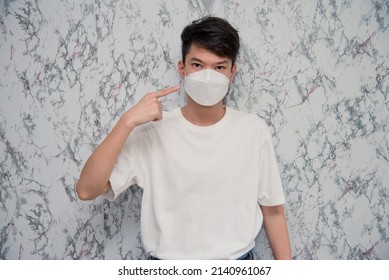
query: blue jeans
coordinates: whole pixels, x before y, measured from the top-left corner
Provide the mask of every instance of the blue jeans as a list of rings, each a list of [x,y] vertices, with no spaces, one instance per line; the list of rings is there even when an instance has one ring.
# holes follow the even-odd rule
[[[243,255],[236,260],[253,260],[254,258],[254,256],[251,250],[249,252]],[[151,256],[150,255],[149,260],[161,260],[155,257]]]

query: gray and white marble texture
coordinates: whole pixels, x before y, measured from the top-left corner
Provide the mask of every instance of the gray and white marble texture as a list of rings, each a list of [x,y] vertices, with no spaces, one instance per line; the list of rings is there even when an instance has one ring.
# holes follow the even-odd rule
[[[180,34],[184,26],[193,20],[209,14],[227,18],[240,31],[242,47],[238,60],[238,72],[226,104],[240,110],[255,113],[264,118],[271,127],[287,200],[286,208],[294,259],[389,259],[389,2],[383,0],[259,1],[249,0],[176,0],[139,1],[131,0],[68,0],[64,1],[34,0],[0,0],[0,259],[145,259],[148,255],[142,250],[139,223],[142,194],[140,187],[131,188],[116,201],[111,203],[100,198],[88,203],[78,200],[74,187],[84,162],[115,124],[121,115],[147,92],[178,84],[177,62],[180,58]],[[271,259],[272,255],[265,234],[261,230],[255,250],[256,258]],[[182,105],[185,99],[181,93],[170,96],[163,104],[169,110]]]

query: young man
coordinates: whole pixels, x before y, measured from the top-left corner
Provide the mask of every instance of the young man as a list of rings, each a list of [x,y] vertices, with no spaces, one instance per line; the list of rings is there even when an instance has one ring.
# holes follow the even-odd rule
[[[213,17],[206,17],[187,26],[182,33],[182,60],[178,62],[179,74],[184,81],[187,98],[187,106],[164,113],[159,98],[180,90],[178,86],[147,94],[134,106],[123,115],[111,132],[92,154],[83,168],[76,188],[80,200],[90,200],[102,195],[111,201],[133,184],[138,184],[143,190],[141,221],[142,242],[146,251],[155,259],[250,259],[255,240],[263,222],[275,259],[291,259],[291,253],[287,227],[283,207],[285,201],[269,129],[263,120],[254,115],[239,112],[225,106],[222,101],[236,72],[235,62],[239,48],[239,37],[237,31],[225,20]]]

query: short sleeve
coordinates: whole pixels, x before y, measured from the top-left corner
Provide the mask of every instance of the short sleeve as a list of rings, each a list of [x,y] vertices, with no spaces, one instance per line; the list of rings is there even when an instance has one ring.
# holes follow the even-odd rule
[[[110,176],[109,180],[111,184],[111,188],[108,192],[103,195],[104,198],[112,201],[116,199],[119,195],[131,186],[138,183],[138,179],[139,175],[137,166],[139,162],[139,159],[137,151],[139,148],[138,132],[137,134],[135,129],[129,137],[126,142],[122,150],[119,155],[117,162],[115,164]]]
[[[271,137],[270,129],[266,126],[265,130],[263,134],[263,140],[261,141],[260,158],[259,170],[260,180],[258,195],[258,203],[263,206],[273,206],[280,205],[285,203],[285,198],[283,190],[282,183],[279,170],[277,163],[273,145]]]

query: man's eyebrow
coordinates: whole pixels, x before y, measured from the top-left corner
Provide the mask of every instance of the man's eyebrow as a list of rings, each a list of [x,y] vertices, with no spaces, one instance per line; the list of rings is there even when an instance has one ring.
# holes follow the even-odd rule
[[[224,61],[220,61],[215,64],[221,65],[219,64],[228,64],[228,61],[226,60],[222,60]]]
[[[204,62],[200,59],[195,57],[193,57],[189,60],[194,61],[196,61],[202,63]]]
[[[200,63],[204,63],[201,59],[194,57],[190,58],[190,61],[195,61]],[[228,60],[223,60],[215,63],[217,64],[215,65],[228,64]]]

